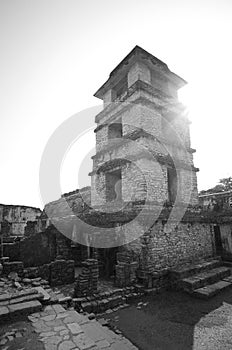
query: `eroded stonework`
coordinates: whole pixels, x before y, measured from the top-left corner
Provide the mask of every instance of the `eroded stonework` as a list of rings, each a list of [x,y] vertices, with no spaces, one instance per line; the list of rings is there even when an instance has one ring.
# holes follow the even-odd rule
[[[186,84],[184,80],[169,70],[167,65],[141,48],[136,46],[122,62],[111,73],[106,83],[94,95],[104,101],[104,109],[96,117],[96,154],[93,158],[93,170],[91,174],[91,202],[92,206],[104,205],[113,201],[134,202],[144,200],[161,203],[165,202],[174,203],[176,200],[181,203],[198,204],[197,178],[195,173],[199,170],[194,167],[192,154],[196,151],[191,148],[189,128],[189,121],[186,116],[185,107],[178,101],[177,90]]]
[[[5,235],[20,236],[24,236],[25,231],[25,227],[26,227],[28,222],[34,222],[39,218],[41,214],[41,210],[39,208],[29,207],[27,206],[9,205],[0,204],[0,222],[1,226],[0,231]]]

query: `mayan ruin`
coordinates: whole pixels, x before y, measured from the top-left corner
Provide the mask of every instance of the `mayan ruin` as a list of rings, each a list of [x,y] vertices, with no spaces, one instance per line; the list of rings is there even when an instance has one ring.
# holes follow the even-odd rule
[[[54,35],[54,48],[65,38],[60,56],[52,53],[53,47],[49,38],[50,31],[29,33],[28,28],[37,26],[36,18],[25,26],[28,35],[34,35],[37,46],[27,55],[32,56],[40,46],[38,38],[48,38],[47,55],[53,57],[50,68],[45,68],[46,59],[39,56],[34,76],[35,84],[39,85],[47,74],[48,78],[34,94],[25,80],[18,93],[31,103],[24,129],[19,122],[10,127],[13,136],[7,141],[2,137],[8,152],[2,162],[4,166],[13,162],[15,171],[3,170],[2,175],[9,179],[9,185],[3,180],[0,209],[0,348],[4,350],[187,350],[231,350],[232,304],[232,181],[227,153],[223,154],[223,137],[219,138],[224,118],[219,115],[216,130],[214,120],[221,104],[212,93],[211,104],[215,104],[215,115],[212,106],[199,112],[199,119],[193,117],[197,110],[191,108],[202,92],[199,80],[199,94],[192,97],[194,74],[185,77],[186,67],[203,66],[207,80],[212,85],[205,62],[196,56],[188,63],[190,43],[181,49],[173,38],[165,43],[165,31],[160,33],[162,44],[148,45],[145,38],[149,38],[141,24],[157,28],[157,24],[143,22],[138,5],[133,6],[141,21],[139,29],[144,36],[144,44],[140,45],[138,26],[131,23],[127,17],[122,29],[116,26],[116,12],[91,4],[90,19],[95,23],[94,8],[99,17],[95,38],[88,43],[89,28],[83,29],[83,41],[79,38],[77,52],[70,33],[77,30],[82,22],[80,14],[75,18],[81,6],[73,3],[68,11],[68,5],[59,8],[59,31]],[[9,25],[8,11],[24,18],[30,7],[25,7],[22,13],[4,4],[5,26]],[[35,172],[38,178],[39,201],[29,201],[34,196]],[[57,102],[57,108],[49,117],[50,109],[45,113],[43,109],[49,101],[49,106]],[[117,42],[117,35],[109,36],[118,32],[122,40],[122,32],[134,40]],[[113,19],[112,25],[99,11],[103,8]],[[63,94],[71,108],[66,111],[59,93]],[[74,175],[78,180],[78,186],[71,186]],[[161,4],[152,5],[148,0],[149,6],[161,10]],[[178,30],[169,24],[169,34]],[[55,78],[62,62],[63,71]],[[166,11],[170,24],[172,11]],[[47,15],[38,13],[41,22]],[[105,51],[97,44],[104,41]],[[14,160],[9,160],[7,154],[14,154]],[[25,62],[29,75],[32,67]],[[67,30],[62,38],[61,27]],[[25,197],[25,204],[17,200]],[[152,18],[147,8],[146,17]],[[39,9],[45,8],[43,4],[38,4]],[[214,78],[216,82],[217,72],[215,67]],[[212,113],[212,125],[208,122]],[[50,88],[51,94],[44,97]],[[76,154],[69,159],[74,149]],[[88,17],[85,9],[84,20]],[[102,33],[103,23],[107,23]],[[67,10],[69,20],[65,19]]]

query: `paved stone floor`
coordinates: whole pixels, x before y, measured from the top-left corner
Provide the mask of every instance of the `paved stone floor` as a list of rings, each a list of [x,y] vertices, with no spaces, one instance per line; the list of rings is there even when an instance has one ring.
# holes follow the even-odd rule
[[[0,326],[0,348],[4,350],[63,350],[70,349],[81,350],[96,349],[127,350],[133,349],[148,350],[232,350],[232,290],[230,289],[207,301],[193,298],[183,293],[167,292],[152,296],[144,297],[126,308],[111,313],[107,312],[99,317],[99,323],[95,320],[90,321],[88,317],[73,310],[65,310],[60,304],[47,306],[43,310],[31,315],[27,319],[19,320],[14,319],[7,323]],[[106,327],[100,325],[108,323],[115,328],[116,333]]]
[[[47,306],[42,312],[32,314],[28,317],[32,323],[35,331],[39,336],[44,345],[45,350],[69,350],[73,349],[78,350],[98,350],[103,349],[108,350],[136,350],[137,348],[128,340],[121,335],[113,332],[106,327],[103,327],[100,323],[95,320],[90,320],[85,316],[73,310],[65,310],[60,304]]]

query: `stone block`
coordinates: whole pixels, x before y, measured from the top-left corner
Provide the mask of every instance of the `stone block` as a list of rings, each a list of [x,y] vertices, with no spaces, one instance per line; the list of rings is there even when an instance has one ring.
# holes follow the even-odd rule
[[[33,301],[26,302],[14,304],[8,306],[9,310],[10,313],[15,315],[15,314],[19,315],[28,314],[39,311],[43,308],[42,307],[41,303],[37,300]]]

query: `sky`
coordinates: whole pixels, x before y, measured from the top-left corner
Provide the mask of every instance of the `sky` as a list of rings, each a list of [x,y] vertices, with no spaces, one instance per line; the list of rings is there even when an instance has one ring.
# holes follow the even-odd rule
[[[54,131],[71,116],[88,108],[101,105],[101,101],[92,96],[104,82],[115,67],[137,44],[166,63],[172,71],[187,80],[188,85],[180,91],[180,99],[188,107],[191,124],[192,147],[198,151],[194,154],[195,166],[200,168],[198,175],[198,190],[207,189],[214,186],[220,178],[232,176],[231,149],[231,127],[232,109],[231,105],[232,59],[231,39],[232,27],[232,0],[204,0],[145,0],[141,1],[123,0],[100,0],[96,1],[60,0],[0,0],[0,157],[0,203],[28,205],[43,208],[39,186],[39,171],[41,158],[46,145]],[[92,166],[90,155],[94,153],[95,136],[92,129],[76,140],[65,157],[60,174],[62,191],[67,192],[91,183],[88,174]],[[78,183],[78,171],[86,174],[82,183]],[[80,113],[80,123],[84,122]]]

